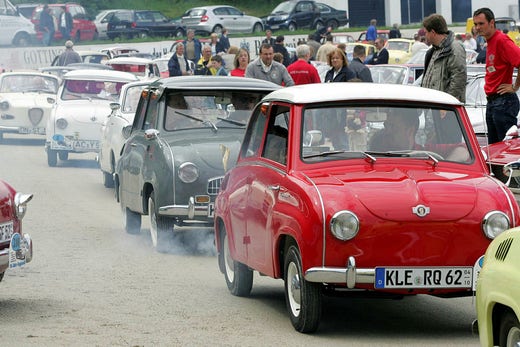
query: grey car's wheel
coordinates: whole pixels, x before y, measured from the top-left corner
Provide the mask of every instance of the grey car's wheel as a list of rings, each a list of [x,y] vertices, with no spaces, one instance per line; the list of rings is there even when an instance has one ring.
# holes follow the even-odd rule
[[[173,235],[174,221],[172,218],[165,217],[157,214],[154,193],[152,192],[148,200],[148,212],[150,219],[150,231],[152,243],[153,247],[159,252],[163,253],[168,251],[170,248],[170,241]]]
[[[47,149],[47,160],[48,166],[52,167],[56,167],[57,166],[58,156],[57,151],[49,149]]]
[[[130,209],[121,205],[122,214],[123,220],[123,229],[129,234],[139,234],[141,229],[141,216],[140,214],[130,210]]]
[[[104,187],[109,188],[113,188],[114,186],[113,174],[103,171],[103,183]]]
[[[213,32],[217,34],[218,35],[220,35],[222,32],[222,26],[218,25],[217,25],[213,28]]]
[[[288,29],[290,31],[296,31],[297,27],[295,23],[291,22],[290,24],[289,22]]]
[[[303,277],[300,252],[295,245],[290,245],[285,256],[284,267],[284,275],[286,303],[289,313],[291,322],[296,330],[303,333],[308,333],[316,331],[319,325],[321,314],[322,301],[320,284],[306,281]]]
[[[261,23],[255,23],[254,27],[253,25],[253,29],[252,31],[253,33],[257,33],[263,31],[263,27]]]
[[[223,259],[225,271],[225,277],[228,288],[231,294],[242,297],[249,296],[252,288],[253,280],[253,271],[245,265],[232,259],[229,248],[229,239],[225,230],[222,230],[221,237],[222,251],[220,255]]]
[[[501,347],[516,347],[520,345],[520,325],[518,320],[514,313],[508,310],[503,316],[500,322],[499,345]]]
[[[58,151],[58,156],[60,160],[64,161],[68,160],[68,157],[69,153],[65,151]]]

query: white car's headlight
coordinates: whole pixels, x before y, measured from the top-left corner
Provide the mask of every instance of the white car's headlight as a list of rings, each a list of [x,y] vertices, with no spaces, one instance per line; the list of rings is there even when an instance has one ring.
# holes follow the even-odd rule
[[[198,179],[199,175],[199,171],[197,167],[194,163],[189,162],[185,162],[179,166],[178,176],[182,182],[187,183],[192,183],[196,181]]]
[[[0,102],[0,108],[1,110],[5,110],[9,109],[10,106],[8,101],[4,101]]]
[[[482,229],[486,237],[490,239],[494,239],[495,238],[504,231],[510,228],[510,222],[508,216],[502,212],[498,211],[493,211],[486,214],[483,219],[482,224]]]
[[[67,120],[63,118],[60,118],[56,120],[56,124],[57,128],[61,129],[65,129],[68,125],[68,124]]]
[[[340,212],[335,213],[330,222],[330,229],[333,235],[337,238],[341,240],[349,240],[355,237],[359,230],[359,220],[355,214],[349,211],[338,211]]]

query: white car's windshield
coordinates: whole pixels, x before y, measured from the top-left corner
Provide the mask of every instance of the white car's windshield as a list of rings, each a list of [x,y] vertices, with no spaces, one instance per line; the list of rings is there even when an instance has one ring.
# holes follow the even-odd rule
[[[59,86],[58,81],[54,78],[47,77],[39,75],[13,75],[9,76],[5,76],[1,79],[0,92],[3,93],[36,92],[48,93],[56,94]]]
[[[66,80],[64,86],[61,98],[63,100],[92,99],[99,99],[113,101],[118,101],[121,88],[126,82],[114,82],[90,80]]]

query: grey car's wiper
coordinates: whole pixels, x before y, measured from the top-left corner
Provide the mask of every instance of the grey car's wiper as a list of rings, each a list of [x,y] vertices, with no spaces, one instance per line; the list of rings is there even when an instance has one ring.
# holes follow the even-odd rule
[[[177,111],[174,111],[174,113],[181,115],[196,121],[203,123],[206,121],[204,120],[199,118],[192,115],[191,115]]]
[[[184,113],[178,111],[174,111],[174,113],[181,115],[196,121],[209,125],[215,131],[219,130],[218,129],[218,128],[214,123],[209,120],[204,120],[195,116]]]
[[[235,125],[242,126],[246,126],[246,124],[245,123],[240,121],[227,118],[219,117],[217,117],[217,119],[226,122],[228,122]]]

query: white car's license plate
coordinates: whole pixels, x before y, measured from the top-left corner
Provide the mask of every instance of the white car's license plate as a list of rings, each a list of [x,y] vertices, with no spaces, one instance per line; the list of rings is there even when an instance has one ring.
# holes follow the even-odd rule
[[[45,135],[45,129],[44,127],[30,128],[26,127],[23,127],[19,128],[19,133],[22,134],[34,134]]]
[[[0,224],[0,242],[4,242],[10,240],[13,233],[13,222],[7,222],[9,223]]]
[[[375,289],[396,289],[419,288],[472,288],[473,280],[473,267],[447,267],[425,268],[402,268],[398,267],[394,268],[377,267],[375,275]]]
[[[99,149],[99,141],[95,140],[74,140],[72,144],[72,146],[74,150],[83,151],[98,151]]]

